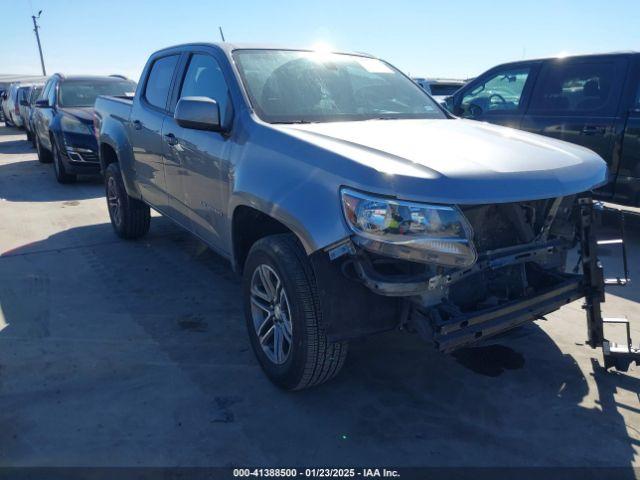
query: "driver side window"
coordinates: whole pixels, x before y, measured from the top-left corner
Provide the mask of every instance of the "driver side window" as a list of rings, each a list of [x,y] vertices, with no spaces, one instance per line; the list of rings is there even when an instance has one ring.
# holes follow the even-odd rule
[[[488,113],[506,113],[516,111],[520,106],[520,102],[525,85],[530,72],[530,67],[520,67],[503,70],[495,73],[466,93],[462,99],[457,114],[466,118],[475,118]]]

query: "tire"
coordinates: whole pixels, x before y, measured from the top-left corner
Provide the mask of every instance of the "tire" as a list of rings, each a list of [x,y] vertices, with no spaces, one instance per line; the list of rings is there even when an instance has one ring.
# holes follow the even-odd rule
[[[30,131],[28,130],[26,130],[27,141],[33,143],[32,139],[32,135]]]
[[[53,157],[54,171],[55,177],[58,183],[65,184],[74,183],[77,179],[77,175],[67,173],[62,160],[62,156],[58,147],[54,139],[52,137],[51,142]]]
[[[129,239],[135,239],[144,236],[148,231],[150,227],[150,209],[148,205],[141,201],[131,197],[127,194],[118,163],[110,163],[105,172],[105,187],[108,210],[112,225],[117,235],[122,238]]]
[[[264,372],[273,383],[286,390],[300,390],[324,383],[338,374],[346,359],[348,342],[329,342],[322,325],[322,314],[313,271],[304,249],[293,234],[279,234],[260,239],[251,248],[245,265],[243,277],[243,296],[247,328],[253,350]],[[280,349],[276,347],[277,337]]]
[[[37,137],[37,135],[33,135],[35,136],[35,140],[38,159],[40,163],[51,163],[52,161],[52,157],[51,153],[44,148],[41,144],[41,143]]]

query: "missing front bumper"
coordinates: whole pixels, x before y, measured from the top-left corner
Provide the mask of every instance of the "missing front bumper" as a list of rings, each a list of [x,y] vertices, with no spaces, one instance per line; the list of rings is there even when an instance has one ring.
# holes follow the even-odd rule
[[[582,283],[582,275],[558,274],[558,283],[534,294],[494,307],[468,313],[453,315],[446,319],[435,309],[423,310],[417,307],[412,310],[410,322],[421,334],[434,342],[438,350],[448,353],[454,350],[480,341],[511,329],[529,321],[537,319],[563,306],[584,296],[584,287]]]

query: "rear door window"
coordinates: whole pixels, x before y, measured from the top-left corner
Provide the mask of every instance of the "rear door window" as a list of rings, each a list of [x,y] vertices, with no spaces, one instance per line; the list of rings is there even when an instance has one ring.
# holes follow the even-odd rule
[[[467,117],[476,117],[482,114],[493,113],[512,113],[520,109],[522,96],[531,68],[526,66],[502,69],[492,74],[476,85],[463,96],[460,106],[462,110],[461,115]]]
[[[599,61],[569,61],[555,60],[545,64],[534,89],[528,113],[538,114],[575,115],[598,113],[596,114],[614,115],[617,108],[623,77],[621,69],[624,65],[614,59]]]
[[[145,88],[144,97],[149,104],[157,108],[166,109],[168,96],[174,71],[180,55],[172,55],[161,58],[155,61],[151,69]]]

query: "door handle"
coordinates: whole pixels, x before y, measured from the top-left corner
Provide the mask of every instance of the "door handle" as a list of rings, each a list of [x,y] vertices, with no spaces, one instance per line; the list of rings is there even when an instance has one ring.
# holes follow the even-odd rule
[[[601,126],[584,126],[580,132],[584,135],[589,135],[604,134],[606,130],[606,128]]]
[[[139,120],[134,120],[133,123],[134,128],[137,130],[141,130],[143,125],[142,126],[142,122]]]
[[[169,134],[165,134],[164,136],[167,142],[170,146],[174,146],[178,144],[178,140],[176,136],[172,133],[167,133]]]

